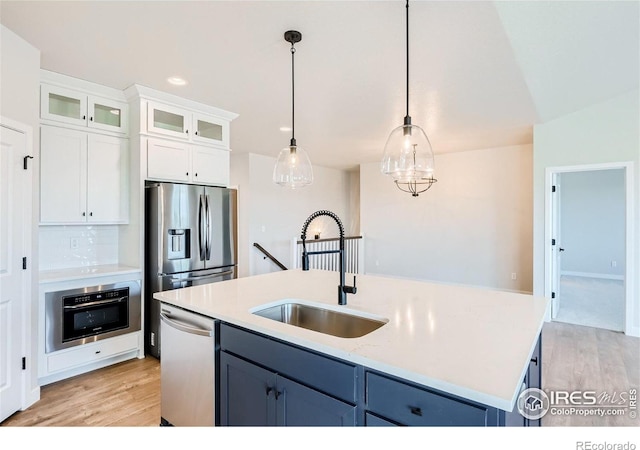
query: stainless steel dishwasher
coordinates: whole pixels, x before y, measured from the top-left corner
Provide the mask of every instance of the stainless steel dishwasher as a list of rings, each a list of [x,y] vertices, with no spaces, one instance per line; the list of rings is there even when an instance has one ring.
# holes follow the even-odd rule
[[[215,324],[213,319],[170,305],[162,303],[160,316],[161,320],[161,332],[163,337],[161,365],[161,425],[186,426],[215,426]]]

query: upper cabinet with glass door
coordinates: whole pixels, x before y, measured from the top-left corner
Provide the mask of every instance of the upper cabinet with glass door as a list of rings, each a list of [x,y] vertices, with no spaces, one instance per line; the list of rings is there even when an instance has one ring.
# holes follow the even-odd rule
[[[229,148],[229,121],[212,116],[183,109],[160,103],[149,101],[147,113],[147,132],[153,133],[185,139],[196,142],[224,148]]]
[[[128,103],[116,100],[90,95],[80,91],[43,83],[41,87],[41,119],[47,120],[119,133],[126,133],[128,126]]]

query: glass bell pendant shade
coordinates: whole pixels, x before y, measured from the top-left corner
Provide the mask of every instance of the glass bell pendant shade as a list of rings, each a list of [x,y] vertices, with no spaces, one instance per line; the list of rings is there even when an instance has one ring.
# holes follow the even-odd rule
[[[385,145],[383,157],[381,163],[381,172],[392,177],[400,189],[412,193],[415,197],[420,192],[424,192],[436,181],[433,177],[434,169],[434,157],[432,147],[424,130],[419,125],[405,124],[393,129]]]
[[[276,184],[294,189],[303,187],[312,184],[313,180],[313,173],[310,160],[306,152],[303,148],[296,146],[287,146],[280,151],[273,173],[273,180]]]

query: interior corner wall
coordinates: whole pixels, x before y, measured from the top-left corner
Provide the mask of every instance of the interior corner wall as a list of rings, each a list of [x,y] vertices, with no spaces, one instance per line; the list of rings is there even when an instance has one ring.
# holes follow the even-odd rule
[[[360,171],[361,219],[362,232],[365,237],[365,273],[471,285],[530,293],[532,286],[532,145],[522,145],[435,155],[437,183],[416,198],[398,189],[390,178],[380,173],[378,163],[363,164]]]
[[[309,215],[318,210],[326,209],[335,213],[342,221],[348,233],[352,218],[350,205],[351,187],[349,172],[314,165],[314,181],[312,185],[300,189],[292,190],[275,185],[272,180],[273,168],[277,159],[270,157],[251,153],[232,155],[231,164],[231,185],[239,188],[239,276],[257,275],[281,270],[252,245],[257,242],[288,268],[292,267],[292,254],[291,243],[294,238],[299,238],[302,226]],[[329,219],[316,221],[308,231],[320,231],[322,237],[338,237],[338,229],[335,223]]]
[[[625,162],[633,163],[632,175],[634,181],[633,192],[640,197],[640,111],[639,92],[637,89],[619,96],[534,127],[534,294],[545,295],[545,181],[547,168]],[[632,291],[632,329],[626,332],[637,336],[640,335],[640,210],[637,196],[631,203],[635,206],[632,215],[632,242],[627,244],[627,250],[631,251],[634,270],[633,280],[626,280]]]
[[[0,115],[7,118],[29,126],[32,131],[32,144],[31,155],[35,156],[32,162],[33,174],[33,180],[32,191],[33,195],[32,208],[33,225],[31,231],[31,259],[32,263],[31,298],[31,329],[30,336],[39,336],[37,327],[38,321],[38,273],[36,269],[39,265],[38,258],[39,187],[39,117],[40,51],[4,26],[0,24]],[[30,361],[34,362],[29,383],[32,398],[26,401],[36,401],[35,395],[39,397],[39,390],[37,378],[38,341],[33,339],[31,343]]]

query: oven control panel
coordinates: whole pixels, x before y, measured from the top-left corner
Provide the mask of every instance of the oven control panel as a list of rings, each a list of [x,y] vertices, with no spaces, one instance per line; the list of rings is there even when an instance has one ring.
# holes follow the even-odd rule
[[[105,291],[101,291],[80,295],[63,297],[63,306],[71,306],[88,303],[92,303],[107,300],[111,300],[129,297],[129,288],[123,288],[119,289]]]

